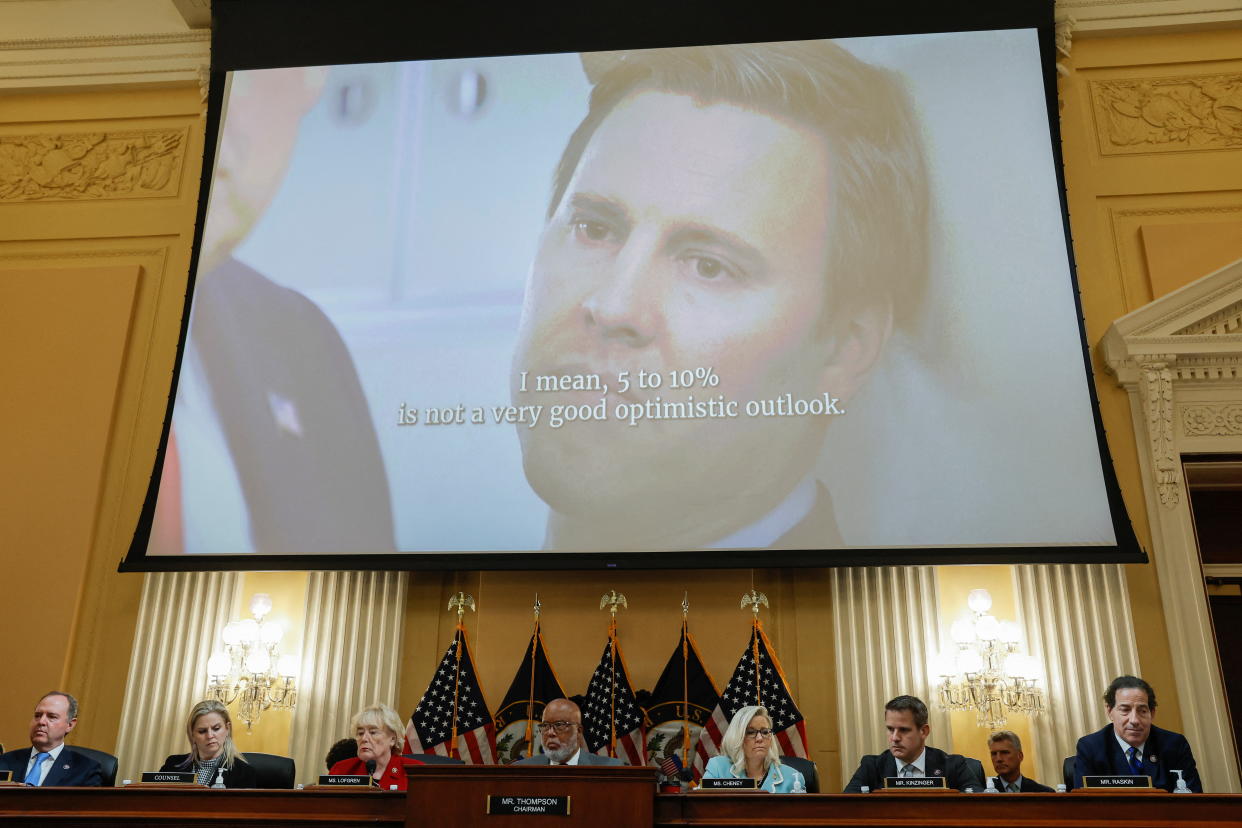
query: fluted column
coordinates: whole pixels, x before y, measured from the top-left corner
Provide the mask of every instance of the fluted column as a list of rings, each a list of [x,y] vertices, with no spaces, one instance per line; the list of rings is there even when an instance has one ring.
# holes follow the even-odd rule
[[[313,782],[323,770],[324,756],[335,741],[354,735],[348,730],[351,717],[361,708],[379,701],[393,706],[397,701],[401,643],[408,574],[395,572],[314,572],[309,576],[298,703],[291,727],[291,754],[296,761],[298,781]],[[397,711],[403,718],[408,711]]]
[[[189,750],[184,721],[193,705],[205,697],[207,682],[206,665],[219,631],[232,617],[240,575],[234,572],[154,573],[146,574],[136,628],[117,742],[118,780],[136,779],[142,771],[157,770],[168,754]]]
[[[931,567],[835,568],[831,574],[834,628],[837,632],[837,688],[842,781],[849,781],[861,755],[880,752],[885,747],[883,707],[895,695],[910,694],[931,702],[932,696],[927,659],[938,647],[938,606],[935,569]],[[951,749],[948,715],[929,703],[929,717],[938,747]]]
[[[1124,568],[1114,564],[1014,566],[1015,591],[1018,601],[1020,621],[1032,655],[1044,665],[1050,707],[1045,715],[1030,717],[1040,766],[1034,776],[1050,786],[1062,781],[1062,759],[1075,754],[1077,738],[1100,728],[1104,722],[1102,695],[1112,678],[1125,674],[1140,674]]]

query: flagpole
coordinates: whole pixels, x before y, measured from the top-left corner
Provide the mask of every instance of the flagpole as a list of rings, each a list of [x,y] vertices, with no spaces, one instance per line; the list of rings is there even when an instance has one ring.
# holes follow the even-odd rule
[[[533,719],[534,689],[540,621],[541,604],[537,592],[533,609],[535,619],[531,645],[530,668],[530,679],[528,701],[526,712],[526,733],[527,757],[533,756],[533,735],[534,726]]]
[[[457,743],[458,699],[463,642],[465,633],[463,618],[466,607],[475,610],[473,597],[459,591],[449,602],[448,607],[449,611],[456,610],[458,618],[455,633],[455,662],[451,728],[451,735],[449,749],[449,758],[458,758]]]
[[[682,751],[683,755],[682,768],[688,767],[688,760],[690,737],[688,679],[688,592],[684,592],[682,606],[683,614],[681,644],[683,659],[683,703],[682,712],[683,746]]]
[[[760,625],[759,614],[760,606],[770,606],[767,597],[764,593],[756,591],[753,586],[748,593],[743,594],[740,606],[744,609],[749,605],[752,611],[752,629],[751,654],[755,669],[756,699],[756,705],[762,706],[761,691],[761,673],[759,659],[759,650],[758,646]]]
[[[628,607],[625,596],[613,590],[601,597],[600,610],[607,606],[610,611],[609,638],[610,672],[610,719],[609,756],[615,758],[616,754],[615,700],[616,694],[616,663],[617,657],[616,634],[616,616],[618,607]]]

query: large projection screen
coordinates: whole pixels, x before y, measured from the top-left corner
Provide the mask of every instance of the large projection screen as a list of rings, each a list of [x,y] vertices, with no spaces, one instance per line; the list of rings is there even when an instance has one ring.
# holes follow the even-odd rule
[[[241,69],[218,74],[218,123],[167,443],[126,568],[558,568],[1142,560],[1118,495],[1091,391],[1046,96],[1046,32],[1023,27],[821,39]]]

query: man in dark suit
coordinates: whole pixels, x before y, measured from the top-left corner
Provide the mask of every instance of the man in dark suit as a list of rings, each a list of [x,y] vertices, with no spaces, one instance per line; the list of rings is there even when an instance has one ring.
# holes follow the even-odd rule
[[[1180,770],[1187,786],[1193,792],[1202,792],[1202,786],[1191,748],[1183,735],[1156,727],[1152,723],[1156,710],[1156,696],[1150,685],[1140,678],[1128,675],[1115,678],[1104,695],[1105,709],[1112,724],[1079,739],[1075,761],[1075,787],[1082,787],[1082,776],[1111,775],[1149,775],[1155,787],[1173,791],[1177,783],[1177,775],[1173,770]]]
[[[620,758],[597,755],[584,748],[582,737],[581,712],[577,704],[564,698],[551,701],[545,706],[539,728],[544,752],[522,759],[512,764],[533,765],[596,765],[619,766],[624,764]]]
[[[992,734],[988,739],[989,752],[996,776],[991,779],[997,792],[1030,793],[1034,792],[1051,793],[1053,789],[1023,776],[1021,772],[1021,764],[1024,758],[1019,737],[1013,731],[1003,730]]]
[[[955,754],[949,754],[925,745],[930,730],[926,705],[918,698],[904,694],[891,700],[885,707],[885,725],[888,733],[889,749],[881,754],[863,756],[857,769],[845,789],[845,793],[861,793],[864,786],[872,790],[882,788],[886,777],[946,778],[948,787],[964,791],[984,789],[982,766],[978,761]]]
[[[102,782],[101,768],[98,762],[64,745],[64,739],[77,723],[78,703],[73,696],[63,692],[50,692],[40,699],[35,709],[30,728],[31,747],[15,750],[0,755],[0,770],[12,770],[12,780],[31,786],[70,787],[100,786]]]

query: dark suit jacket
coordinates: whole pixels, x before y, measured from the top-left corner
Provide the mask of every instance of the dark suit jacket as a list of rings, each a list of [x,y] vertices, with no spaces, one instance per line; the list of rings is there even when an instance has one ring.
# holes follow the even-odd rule
[[[1032,779],[1022,776],[1020,781],[1019,792],[1024,793],[1040,792],[1047,793],[1055,792],[1053,788],[1043,785]],[[998,776],[991,777],[997,790],[1001,791],[1005,791],[1006,782]]]
[[[44,787],[93,787],[102,785],[102,776],[100,764],[91,758],[76,752],[70,747],[66,746],[51,767],[43,783]],[[26,747],[0,755],[0,770],[12,770],[12,781],[20,783],[24,780],[30,756],[31,746]]]
[[[985,785],[980,764],[957,754],[948,754],[933,747],[926,747],[925,775],[929,777],[945,776],[948,787],[960,790],[969,787],[981,791]],[[897,775],[896,758],[887,750],[881,754],[863,756],[859,767],[844,790],[847,793],[860,793],[863,786],[867,786],[873,791],[883,788],[885,778]]]
[[[258,788],[257,774],[252,767],[242,759],[238,758],[234,762],[232,768],[225,770],[223,781],[226,788]],[[177,755],[169,755],[159,770],[163,772],[191,772],[195,769],[189,753]]]
[[[607,766],[621,766],[625,763],[620,758],[603,756],[589,752],[583,747],[579,754],[578,765]],[[551,765],[550,758],[545,754],[538,754],[518,760],[511,764],[522,765]]]
[[[1202,786],[1192,752],[1187,740],[1180,734],[1153,726],[1144,748],[1142,774],[1151,776],[1154,786],[1170,791],[1176,787],[1177,775],[1172,773],[1173,769],[1181,770],[1187,786],[1194,792],[1202,792]],[[1083,775],[1127,775],[1131,773],[1127,758],[1116,738],[1113,725],[1109,724],[1100,730],[1079,739],[1075,761],[1074,787],[1081,787]]]
[[[197,281],[190,336],[200,358],[221,429],[225,437],[244,493],[254,549],[259,554],[294,550],[304,554],[394,551],[395,541],[389,487],[374,425],[352,358],[336,328],[319,307],[298,292],[280,286],[232,258]],[[298,434],[277,422],[272,408],[278,398],[295,414]]]

